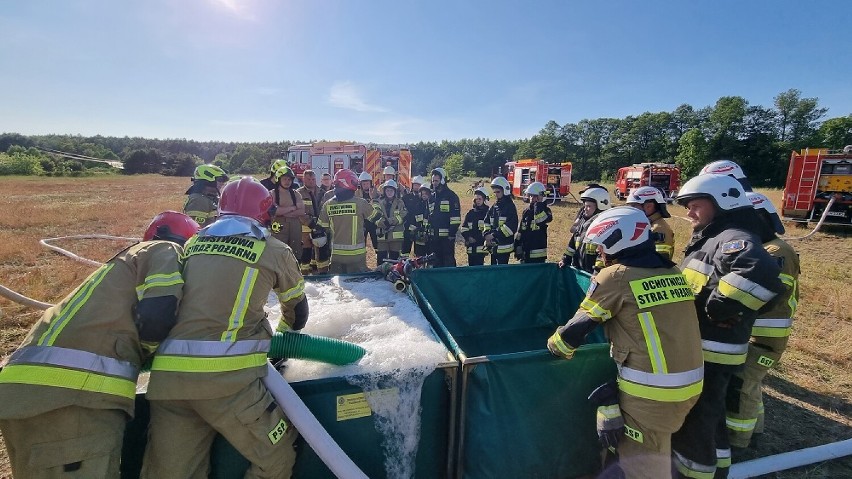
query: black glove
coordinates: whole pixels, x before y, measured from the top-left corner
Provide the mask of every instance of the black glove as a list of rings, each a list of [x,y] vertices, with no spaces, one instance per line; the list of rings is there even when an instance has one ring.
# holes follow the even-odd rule
[[[600,443],[604,448],[612,450],[616,448],[620,438],[624,433],[624,421],[618,403],[618,389],[616,381],[611,381],[598,387],[589,395],[588,399],[598,406],[597,410],[596,419],[597,431]]]
[[[311,229],[313,229],[317,227],[317,218],[311,216],[308,226]]]

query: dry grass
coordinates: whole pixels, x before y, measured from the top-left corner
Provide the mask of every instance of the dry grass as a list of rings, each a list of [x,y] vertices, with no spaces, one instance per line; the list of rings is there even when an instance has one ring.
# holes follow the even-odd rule
[[[106,234],[118,236],[139,237],[152,217],[161,210],[182,208],[187,179],[152,176],[82,178],[0,178],[0,263],[0,283],[25,295],[45,302],[57,302],[95,269],[42,248],[37,242],[43,238],[79,234]],[[852,437],[852,373],[848,369],[852,348],[852,320],[847,293],[852,273],[852,242],[841,232],[818,233],[811,239],[791,242],[802,258],[802,300],[789,350],[770,380],[767,407],[770,432],[774,420],[782,438],[759,450],[764,453],[794,449]],[[15,348],[40,313],[0,298],[0,354],[5,356]],[[549,228],[548,261],[559,261],[569,236],[568,230],[579,206],[571,202],[552,206],[555,219]],[[69,240],[58,244],[80,255],[101,261],[108,259],[127,243],[98,240]],[[852,459],[807,470],[808,477],[852,477]],[[682,249],[691,233],[688,222],[673,217],[670,222],[676,234],[676,249]],[[450,185],[461,197],[463,215],[472,204],[472,195],[466,193],[469,180]],[[3,449],[0,453],[0,477],[8,476],[9,471]],[[456,248],[459,265],[467,262],[463,246],[459,241]],[[803,236],[806,231],[788,225],[788,236]],[[778,206],[781,193],[777,190],[764,191]],[[673,216],[683,216],[683,208],[670,206]],[[370,248],[368,262],[375,265],[375,256]],[[805,472],[800,472],[777,477],[801,477]],[[821,433],[814,433],[809,427],[821,428]],[[682,259],[682,252],[677,251],[675,261]],[[518,200],[519,212],[526,206]]]

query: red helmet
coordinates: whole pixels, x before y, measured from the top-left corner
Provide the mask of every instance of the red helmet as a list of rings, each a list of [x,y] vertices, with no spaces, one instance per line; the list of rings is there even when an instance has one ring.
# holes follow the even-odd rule
[[[185,214],[174,211],[165,211],[155,216],[147,228],[143,236],[143,241],[160,240],[171,241],[180,244],[184,244],[184,242],[199,231],[200,227],[197,222]]]
[[[264,225],[268,224],[271,218],[270,210],[274,205],[274,200],[271,192],[258,181],[251,177],[243,177],[238,180],[228,183],[222,190],[218,207],[220,215],[237,215],[255,219]]]
[[[333,184],[335,187],[339,187],[354,191],[357,190],[359,182],[357,175],[352,171],[348,169],[343,169],[338,171],[335,175]]]

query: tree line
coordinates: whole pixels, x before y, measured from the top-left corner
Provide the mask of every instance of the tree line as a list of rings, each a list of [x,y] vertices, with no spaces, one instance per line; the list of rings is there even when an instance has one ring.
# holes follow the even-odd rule
[[[612,178],[619,167],[642,162],[676,163],[687,177],[694,175],[705,163],[718,159],[731,159],[738,162],[757,186],[782,186],[790,152],[807,147],[839,149],[852,143],[852,114],[826,119],[827,109],[820,106],[818,98],[804,98],[799,90],[791,89],[774,96],[773,106],[752,105],[740,96],[721,96],[714,105],[697,108],[684,103],[671,112],[644,113],[623,118],[586,119],[561,125],[550,120],[538,133],[527,139],[497,140],[484,138],[422,142],[411,144],[415,173],[423,174],[437,166],[445,166],[451,177],[470,176],[489,177],[499,172],[506,162],[526,158],[536,158],[555,163],[574,162],[573,179],[584,181]],[[214,163],[234,174],[248,174],[264,172],[273,159],[284,157],[289,145],[311,141],[288,141],[253,143],[119,137],[56,135],[25,135],[4,132],[0,137],[0,174],[42,174],[49,175],[82,174],[109,169],[102,165],[63,157],[37,149],[42,148],[98,158],[123,161],[125,174],[152,173],[189,177],[197,164]]]

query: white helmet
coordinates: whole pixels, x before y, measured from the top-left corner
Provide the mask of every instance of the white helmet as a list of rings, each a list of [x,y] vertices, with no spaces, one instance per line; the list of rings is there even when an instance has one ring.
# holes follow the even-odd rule
[[[667,211],[666,205],[666,201],[661,191],[657,188],[650,186],[643,186],[632,190],[631,190],[626,199],[626,204],[637,204],[641,205],[648,201],[653,200],[657,205],[657,209],[660,213],[662,217],[667,218],[671,216]]]
[[[381,185],[382,190],[386,189],[387,188],[393,188],[394,190],[398,190],[398,183],[394,180],[390,179],[385,182],[385,183]]]
[[[785,234],[785,229],[778,214],[777,210],[768,197],[760,193],[752,192],[746,192],[746,196],[751,202],[753,206],[762,217],[764,211],[768,218],[770,225],[777,234]]]
[[[373,178],[372,177],[368,172],[364,171],[358,176],[359,181],[372,181]]]
[[[474,194],[479,194],[483,196],[486,201],[490,199],[490,197],[489,193],[487,189],[483,187],[478,187],[474,192]]]
[[[632,207],[620,206],[598,214],[590,225],[584,241],[590,243],[603,246],[604,252],[609,255],[613,255],[626,249],[640,245],[648,241],[650,237],[650,220],[639,210]]]
[[[423,185],[425,181],[423,177],[419,175],[416,175],[418,176],[414,176],[411,180],[411,183],[414,184]]]
[[[710,174],[716,174],[727,175],[737,179],[745,191],[751,191],[752,189],[750,183],[741,167],[736,163],[730,160],[719,160],[705,165],[700,172],[699,175]]]
[[[526,190],[526,194],[529,195],[543,196],[546,190],[545,185],[537,181],[532,183],[528,186]]]
[[[395,169],[391,166],[386,166],[383,170],[383,175],[396,175],[396,173]]]
[[[582,201],[586,200],[595,202],[597,206],[597,209],[602,211],[610,209],[612,207],[608,191],[607,191],[602,188],[588,188],[582,192],[579,199]]]
[[[686,206],[690,200],[703,197],[712,199],[721,210],[728,211],[752,206],[751,201],[747,198],[743,187],[737,180],[730,176],[718,174],[703,174],[695,177],[686,182],[678,193],[676,200],[679,205]]]
[[[501,176],[497,176],[492,180],[490,184],[492,189],[496,187],[503,189],[503,195],[507,196],[511,194],[511,187],[507,179]]]
[[[447,178],[447,173],[445,169],[441,167],[437,167],[432,170],[431,175],[433,175],[437,174],[441,177],[440,184],[443,184],[442,185],[446,184]]]

